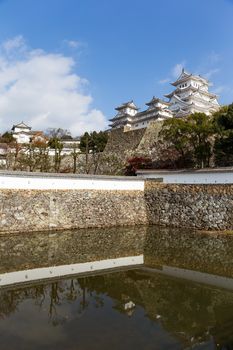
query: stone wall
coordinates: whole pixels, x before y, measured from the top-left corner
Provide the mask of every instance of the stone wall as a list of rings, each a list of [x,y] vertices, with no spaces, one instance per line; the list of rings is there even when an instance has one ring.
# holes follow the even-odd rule
[[[164,141],[160,139],[159,134],[161,130],[163,125],[163,121],[153,121],[155,122],[150,122],[149,126],[146,128],[145,132],[138,145],[136,150],[139,152],[152,156],[153,160],[157,159],[160,155],[161,148],[164,147]]]
[[[0,232],[21,232],[72,229],[81,228],[122,226],[152,224],[177,227],[191,227],[195,229],[214,230],[233,230],[233,184],[218,185],[210,184],[197,185],[179,184],[167,184],[151,180],[141,180],[137,178],[103,177],[52,176],[47,174],[40,178],[38,174],[10,175],[1,177],[0,204]]]
[[[147,180],[145,188],[145,201],[147,206],[148,220],[150,224],[157,224],[166,226],[183,227],[192,227],[196,229],[217,230],[222,230],[233,229],[233,185],[205,185],[169,184],[159,183]]]
[[[140,143],[143,138],[145,133],[147,129],[145,128],[129,131],[124,131],[124,128],[117,128],[119,129],[114,129],[109,132],[108,141],[104,151],[101,155],[99,164],[97,174],[112,175],[123,175],[125,171],[125,167],[128,159],[138,154],[137,150]]]
[[[147,128],[133,130],[125,132],[123,128],[115,129],[111,130],[109,134],[109,138],[105,150],[106,153],[112,152],[121,154],[121,156],[129,154],[133,152],[140,154],[144,154],[151,155],[153,159],[157,159],[160,155],[160,151],[164,146],[164,141],[160,139],[159,134],[162,128],[163,122],[159,121],[154,121],[149,124]]]
[[[114,153],[118,154],[121,158],[125,159],[126,156],[132,152],[136,150],[142,139],[142,138],[146,131],[146,129],[141,129],[130,131],[124,132],[124,128],[118,128],[120,129],[115,129],[110,132],[107,144],[105,148],[104,153]]]
[[[118,158],[119,165],[119,169],[124,169],[127,159],[131,157],[138,156],[146,156],[151,158],[153,162],[156,167],[160,166],[161,160],[163,163],[163,158],[169,157],[166,154],[168,146],[167,142],[164,141],[159,134],[162,128],[163,122],[161,121],[154,121],[149,124],[147,128],[143,129],[133,130],[125,132],[123,128],[114,129],[109,132],[109,137],[108,142],[105,149],[103,153],[105,155],[113,155]],[[104,171],[100,172],[102,174],[106,174],[105,168]]]
[[[0,232],[35,231],[40,231],[52,229],[58,230],[61,229],[68,229],[92,227],[118,226],[125,225],[138,225],[147,223],[147,215],[143,191],[128,191],[112,190],[108,191],[100,190],[39,190],[12,190],[2,189],[0,192]]]

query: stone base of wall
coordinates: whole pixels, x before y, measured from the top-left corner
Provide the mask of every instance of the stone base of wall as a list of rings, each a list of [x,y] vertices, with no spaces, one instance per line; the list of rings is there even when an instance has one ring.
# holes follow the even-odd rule
[[[191,227],[195,229],[214,230],[233,230],[233,185],[206,185],[166,184],[147,179],[145,183],[145,190],[79,190],[52,190],[31,190],[1,189],[0,194],[0,232],[17,232],[59,230],[80,228],[122,226],[150,224],[178,227]]]
[[[147,223],[147,213],[145,204],[143,191],[120,191],[74,190],[0,190],[0,232],[35,231],[69,229],[95,227],[99,227],[131,225],[139,225]]]
[[[190,227],[198,229],[215,230],[233,230],[233,185],[191,185],[181,184],[177,185],[173,184],[164,184],[151,181],[147,181],[145,188],[145,201],[147,206],[148,220],[150,224],[157,224],[166,226],[183,227]]]

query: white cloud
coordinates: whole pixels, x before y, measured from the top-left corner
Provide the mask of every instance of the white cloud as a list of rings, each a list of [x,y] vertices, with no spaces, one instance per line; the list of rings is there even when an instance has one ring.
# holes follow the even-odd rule
[[[182,61],[182,62],[175,64],[171,70],[170,74],[168,74],[172,76],[173,77],[169,77],[159,80],[158,83],[162,85],[172,81],[173,79],[177,79],[181,73],[186,63],[186,61]]]
[[[8,53],[16,49],[20,49],[24,48],[24,49],[26,48],[26,44],[24,39],[22,35],[19,35],[15,37],[6,41],[5,40],[1,46],[1,47],[4,51]]]
[[[35,129],[45,129],[49,127],[58,127],[70,129],[73,135],[79,135],[85,131],[98,130],[105,129],[107,122],[102,112],[92,107],[93,100],[90,94],[86,92],[88,83],[87,80],[80,77],[74,72],[75,64],[73,58],[65,56],[62,54],[52,54],[39,49],[33,50],[27,47],[23,37],[19,36],[3,43],[0,47],[0,123],[2,131],[8,129],[14,124],[22,120],[29,124]]]
[[[213,92],[216,94],[219,94],[225,91],[226,90],[226,86],[222,85],[217,87],[216,87]]]
[[[212,51],[209,55],[208,58],[208,62],[209,60],[210,64],[214,64],[219,62],[220,60],[221,62],[221,56],[220,54],[215,52],[216,51]]]
[[[157,82],[160,84],[165,84],[169,82],[170,80],[170,78],[164,78],[166,79],[162,79]]]
[[[65,40],[64,42],[71,48],[75,49],[81,47],[79,46],[83,46],[83,43],[80,42],[76,40]]]
[[[211,69],[203,75],[208,79],[209,79],[215,74],[219,72],[221,70],[218,68],[215,68]]]
[[[182,70],[184,67],[186,63],[185,61],[180,62],[182,63],[177,63],[172,69],[172,76],[175,78],[179,78],[177,77],[181,74]]]
[[[233,87],[229,85],[223,85],[225,84],[221,85],[220,85],[215,88],[213,92],[217,94],[221,94],[224,93],[225,97],[226,98],[228,99],[228,103],[232,103]]]

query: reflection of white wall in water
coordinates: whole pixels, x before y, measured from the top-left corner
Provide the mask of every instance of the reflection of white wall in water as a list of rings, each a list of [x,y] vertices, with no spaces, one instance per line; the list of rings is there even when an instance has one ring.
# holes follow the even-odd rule
[[[97,261],[77,264],[66,265],[41,268],[13,272],[2,274],[0,274],[0,287],[22,283],[26,283],[40,280],[47,279],[63,277],[87,273],[98,272],[117,268],[134,266],[138,265],[142,265],[144,262],[144,258],[143,254],[138,256],[127,257]]]
[[[108,177],[104,178],[105,177],[94,177],[62,176],[53,176],[51,175],[47,176],[30,174],[32,175],[15,175],[13,174],[9,175],[1,173],[0,176],[0,189],[27,189],[48,190],[52,189],[71,190],[109,190],[144,191],[144,180],[139,180],[135,178],[124,179],[120,179]]]
[[[231,278],[214,275],[197,271],[190,270],[178,268],[176,267],[167,266],[163,265],[161,270],[159,269],[149,268],[145,268],[147,271],[152,272],[160,273],[166,275],[175,277],[189,280],[195,282],[206,284],[220,288],[229,289],[229,290],[233,290],[233,279]]]

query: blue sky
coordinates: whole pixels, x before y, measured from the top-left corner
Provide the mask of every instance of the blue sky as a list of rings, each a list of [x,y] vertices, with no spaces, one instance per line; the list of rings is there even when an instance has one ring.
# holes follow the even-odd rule
[[[181,67],[185,66],[188,71],[206,76],[213,84],[211,90],[219,94],[221,103],[225,104],[233,102],[233,1],[229,0],[45,0],[0,0],[0,131],[9,128],[14,123],[23,119],[37,129],[59,126],[70,128],[74,134],[79,134],[86,130],[106,128],[106,120],[114,115],[114,107],[132,98],[138,106],[143,109],[145,104],[154,95],[161,97],[172,90],[169,82],[174,80]]]

